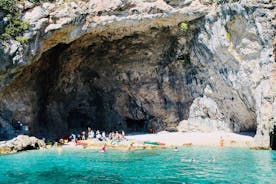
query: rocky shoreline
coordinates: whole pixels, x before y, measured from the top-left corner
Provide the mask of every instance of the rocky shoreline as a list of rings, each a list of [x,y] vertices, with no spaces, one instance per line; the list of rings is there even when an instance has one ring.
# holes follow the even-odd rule
[[[46,148],[46,145],[44,141],[39,139],[35,137],[30,137],[26,135],[20,135],[16,137],[15,138],[8,141],[1,141],[0,144],[0,154],[5,154],[14,153],[27,150],[37,149]]]
[[[267,147],[257,147],[254,144],[254,137],[253,133],[239,134],[228,132],[221,131],[205,133],[201,132],[168,132],[164,131],[154,134],[133,134],[127,135],[125,140],[119,141],[118,142],[109,140],[107,141],[100,141],[96,138],[92,139],[79,141],[75,142],[70,142],[62,144],[54,143],[56,144],[47,144],[42,140],[24,135],[20,135],[12,140],[0,142],[0,154],[8,154],[23,151],[37,149],[57,149],[58,152],[60,152],[64,149],[93,149],[101,151],[104,146],[106,150],[112,150],[131,151],[138,150],[161,149],[176,149],[185,147],[196,146],[201,146],[237,148],[260,149],[270,149]]]

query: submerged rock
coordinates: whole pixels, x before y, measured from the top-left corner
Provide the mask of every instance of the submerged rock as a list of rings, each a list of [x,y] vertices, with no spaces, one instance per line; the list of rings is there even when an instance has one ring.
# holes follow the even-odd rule
[[[0,144],[0,154],[10,153],[14,153],[20,151],[36,149],[45,148],[46,146],[45,142],[35,137],[30,137],[26,135],[20,135],[15,138],[11,140],[7,141],[1,141]]]

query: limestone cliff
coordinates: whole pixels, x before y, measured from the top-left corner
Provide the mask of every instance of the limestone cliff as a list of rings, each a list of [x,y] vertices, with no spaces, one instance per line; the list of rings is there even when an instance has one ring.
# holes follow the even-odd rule
[[[22,19],[30,21],[30,27],[24,34],[29,44],[23,45],[13,40],[6,41],[4,45],[3,61],[0,65],[0,127],[3,135],[8,136],[16,133],[11,123],[18,120],[30,126],[32,134],[44,136],[54,136],[66,133],[73,129],[80,129],[89,125],[98,129],[124,129],[128,131],[141,131],[153,128],[157,130],[206,131],[222,130],[238,132],[243,131],[256,131],[256,145],[269,146],[269,133],[276,122],[275,81],[275,40],[275,5],[270,1],[229,3],[217,5],[211,1],[115,0],[97,0],[67,1],[60,0],[49,3],[32,4],[28,1],[21,1],[18,5],[22,13]]]

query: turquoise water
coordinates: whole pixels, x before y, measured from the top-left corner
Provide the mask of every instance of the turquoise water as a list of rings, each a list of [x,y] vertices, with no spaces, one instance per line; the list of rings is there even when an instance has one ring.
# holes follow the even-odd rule
[[[160,150],[145,150],[129,152],[115,151],[108,150],[106,153],[101,153],[94,150],[63,150],[60,154],[55,150],[31,151],[10,155],[0,156],[0,184],[7,184],[20,183],[25,184],[32,183],[41,184],[98,183],[191,183],[276,183],[276,151],[255,151],[246,149],[226,148],[222,149],[218,148],[200,147],[192,147],[190,148],[185,148],[175,151],[170,149]]]

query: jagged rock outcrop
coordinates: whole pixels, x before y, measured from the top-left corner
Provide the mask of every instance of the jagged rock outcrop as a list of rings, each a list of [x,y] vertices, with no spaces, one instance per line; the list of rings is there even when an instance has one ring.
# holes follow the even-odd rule
[[[268,1],[260,4],[240,3],[225,4],[218,6],[212,5],[212,1],[166,1],[158,0],[138,1],[134,0],[90,1],[75,1],[65,2],[61,0],[52,3],[46,3],[36,6],[25,1],[20,7],[23,13],[23,19],[30,21],[31,27],[25,34],[30,43],[24,47],[14,41],[9,42],[13,47],[5,47],[6,56],[12,56],[13,64],[5,62],[0,64],[0,124],[3,128],[7,123],[19,120],[29,126],[32,134],[47,136],[63,135],[73,129],[80,129],[88,126],[104,129],[124,129],[130,131],[139,131],[153,128],[157,130],[202,131],[224,130],[237,132],[244,131],[256,131],[256,145],[269,146],[269,133],[275,123],[275,53],[273,56],[273,40],[275,36],[275,5]],[[14,130],[12,130],[6,134],[12,135]]]
[[[204,91],[204,96],[194,101],[190,109],[190,113],[188,121],[181,122],[181,126],[195,128],[208,130],[207,125],[213,129],[225,129],[225,123],[233,130],[238,132],[241,130],[254,130],[257,125],[257,133],[256,140],[261,140],[258,144],[263,145],[264,142],[268,143],[269,133],[275,123],[275,113],[272,112],[275,107],[274,102],[275,104],[275,90],[272,89],[273,62],[275,62],[275,56],[273,56],[273,44],[272,42],[275,37],[275,19],[273,20],[270,7],[263,8],[257,7],[240,6],[239,4],[222,7],[216,16],[207,16],[200,32],[191,56],[196,66],[201,67],[203,71],[208,78],[208,84]],[[258,139],[259,136],[263,138]]]
[[[45,148],[46,146],[45,142],[41,140],[34,137],[30,137],[26,135],[20,135],[15,138],[11,140],[7,141],[1,141],[0,144],[0,154],[13,153],[20,151],[36,149]]]

